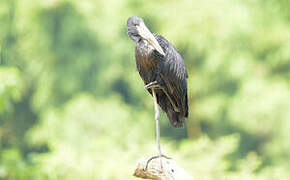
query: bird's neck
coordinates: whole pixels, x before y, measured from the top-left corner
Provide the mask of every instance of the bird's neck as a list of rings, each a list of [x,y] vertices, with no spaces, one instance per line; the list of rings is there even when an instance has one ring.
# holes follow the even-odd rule
[[[146,69],[151,69],[156,67],[156,58],[153,54],[153,46],[152,46],[145,40],[141,40],[140,42],[136,43],[136,48],[135,53],[137,64],[138,65],[139,65]]]
[[[154,49],[152,45],[149,44],[151,43],[147,43],[149,42],[145,40],[141,40],[137,43],[136,44],[136,48],[141,54],[146,55],[146,56],[151,55],[151,54],[153,50]]]

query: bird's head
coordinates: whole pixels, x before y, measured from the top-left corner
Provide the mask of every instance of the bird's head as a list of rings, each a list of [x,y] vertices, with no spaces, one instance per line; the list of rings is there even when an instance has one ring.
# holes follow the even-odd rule
[[[136,43],[137,43],[141,40],[145,40],[154,47],[156,51],[157,51],[162,55],[164,56],[165,54],[158,42],[150,31],[146,26],[141,18],[135,16],[133,17],[128,18],[127,23],[127,32],[129,37]]]

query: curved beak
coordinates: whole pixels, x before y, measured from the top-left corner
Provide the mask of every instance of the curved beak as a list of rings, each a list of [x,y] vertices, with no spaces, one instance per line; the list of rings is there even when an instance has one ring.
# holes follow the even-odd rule
[[[153,35],[145,25],[146,24],[142,23],[138,26],[137,25],[137,30],[141,37],[142,37],[148,41],[161,55],[165,56],[165,54],[163,50],[159,44],[158,42]]]

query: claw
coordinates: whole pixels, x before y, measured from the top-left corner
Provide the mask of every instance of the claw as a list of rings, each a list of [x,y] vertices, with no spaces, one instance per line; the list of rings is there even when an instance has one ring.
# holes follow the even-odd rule
[[[145,84],[145,88],[148,89],[146,90],[154,88],[155,89],[160,89],[165,93],[169,100],[175,112],[180,112],[180,111],[176,105],[173,101],[169,94],[167,92],[164,87],[163,88],[160,84],[159,85],[157,81],[152,81],[154,82],[151,82],[146,85]]]
[[[145,86],[145,87],[147,90],[152,88],[156,88],[160,87],[160,86],[157,81],[152,81],[154,82],[151,82],[146,85]]]
[[[167,159],[171,159],[171,158],[166,156],[162,154],[160,155],[162,156],[156,155],[158,156],[154,156],[148,159],[146,163],[145,168],[142,170],[146,171],[148,167],[150,161],[157,158],[160,158],[160,163],[161,169],[163,169],[162,164],[162,157],[163,157]]]

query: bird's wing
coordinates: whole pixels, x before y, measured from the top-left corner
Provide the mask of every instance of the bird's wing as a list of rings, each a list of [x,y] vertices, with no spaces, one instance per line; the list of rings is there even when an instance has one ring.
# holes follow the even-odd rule
[[[171,43],[165,39],[165,38],[158,34],[154,34],[154,35],[157,40],[159,44],[163,49],[166,55],[160,60],[158,65],[161,77],[165,84],[169,94],[173,96],[179,108],[181,107],[181,110],[185,117],[189,116],[188,115],[187,89],[187,74],[184,63],[183,59]]]

